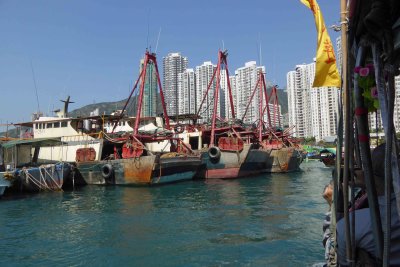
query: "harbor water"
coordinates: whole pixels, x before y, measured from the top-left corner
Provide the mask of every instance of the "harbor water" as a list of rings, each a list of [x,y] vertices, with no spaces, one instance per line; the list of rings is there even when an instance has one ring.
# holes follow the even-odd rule
[[[154,187],[88,186],[69,192],[52,192],[4,198],[0,200],[0,266],[309,266],[323,261],[324,255],[322,244],[322,222],[328,207],[321,195],[324,185],[330,181],[331,170],[319,162],[302,162],[300,172],[285,174],[267,174],[247,179],[194,181]]]

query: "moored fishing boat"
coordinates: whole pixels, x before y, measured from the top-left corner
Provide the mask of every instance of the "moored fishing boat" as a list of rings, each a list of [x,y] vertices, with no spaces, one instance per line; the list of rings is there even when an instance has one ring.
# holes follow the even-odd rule
[[[93,162],[77,162],[80,172],[88,184],[105,184],[128,185],[146,185],[170,183],[186,180],[191,180],[196,172],[201,163],[200,156],[190,156],[173,153],[143,155],[138,157],[117,159],[113,160],[105,160]]]
[[[202,132],[202,141],[203,147],[201,150],[202,160],[204,168],[197,173],[195,177],[204,179],[217,178],[225,179],[229,178],[248,177],[252,175],[261,173],[263,170],[258,167],[260,159],[253,154],[253,145],[249,137],[252,133],[245,130],[236,118],[233,102],[232,92],[229,79],[226,80],[232,121],[222,122],[226,125],[218,125],[216,124],[219,101],[219,94],[221,83],[221,73],[225,72],[227,78],[229,74],[227,63],[227,51],[218,51],[218,64],[214,71],[196,115],[198,115],[215,79],[216,86],[214,90],[213,101],[214,100],[211,125],[202,125],[200,128]]]
[[[101,159],[97,161],[93,151],[82,149],[77,151],[76,159],[78,167],[86,182],[90,184],[144,185],[161,184],[175,182],[192,179],[201,164],[200,154],[196,154],[179,138],[173,136],[174,134],[169,124],[169,118],[166,110],[155,54],[146,51],[143,70],[139,76],[123,109],[110,134],[112,135],[118,123],[123,117],[124,112],[139,81],[141,81],[136,117],[131,119],[133,131],[123,136],[116,138],[104,133],[104,145],[101,151]],[[157,126],[152,122],[146,124],[139,128],[141,121],[141,113],[146,75],[146,69],[148,64],[153,64],[155,68],[159,86],[164,113],[164,118],[166,125],[158,125],[163,120],[158,120]]]
[[[261,169],[259,168],[260,160],[254,153],[252,149],[254,145],[242,138],[238,132],[239,131],[238,127],[229,127],[227,128],[221,128],[215,129],[215,133],[218,137],[217,144],[213,146],[205,148],[201,150],[202,160],[204,167],[197,173],[196,177],[209,179],[212,178],[229,178],[248,177],[255,174],[261,173]],[[210,130],[203,130],[204,144],[209,144],[209,139],[211,132]]]
[[[258,79],[247,105],[243,118],[245,117],[250,104],[256,92],[258,91],[258,114],[259,114],[257,126],[255,130],[252,130],[253,134],[251,140],[255,147],[252,152],[256,155],[255,157],[256,161],[261,162],[260,168],[265,172],[272,173],[290,172],[297,171],[300,169],[299,167],[303,159],[301,149],[291,137],[290,131],[295,127],[291,127],[283,131],[280,124],[279,105],[276,86],[273,87],[269,96],[268,97],[264,74],[260,69],[258,75]],[[270,100],[273,99],[272,107],[273,109],[273,120],[271,120],[270,107]],[[265,114],[267,118],[267,124],[264,120]]]
[[[324,163],[326,167],[334,167],[336,163],[336,151],[333,149],[324,149],[320,151],[320,161]]]
[[[10,191],[25,192],[36,192],[44,190],[61,190],[69,185],[82,185],[83,183],[81,179],[79,179],[79,175],[75,176],[76,171],[73,165],[65,162],[51,163],[39,162],[38,157],[40,149],[44,147],[48,147],[54,145],[60,145],[60,139],[43,139],[13,140],[2,144],[1,148],[4,152],[4,157],[2,166],[6,166],[6,171],[1,173],[1,177],[8,181]]]

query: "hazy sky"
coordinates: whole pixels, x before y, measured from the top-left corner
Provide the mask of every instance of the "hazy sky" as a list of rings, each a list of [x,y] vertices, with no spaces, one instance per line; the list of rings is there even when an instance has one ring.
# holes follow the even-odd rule
[[[162,73],[162,58],[171,52],[180,52],[189,59],[189,67],[194,67],[208,60],[216,64],[218,50],[224,46],[229,52],[228,62],[230,73],[248,61],[255,60],[259,63],[259,43],[261,43],[262,64],[266,66],[267,78],[277,84],[282,88],[286,87],[286,73],[294,69],[296,64],[310,63],[315,55],[316,39],[316,31],[312,13],[298,0],[201,0],[154,0],[150,1],[72,0],[0,0],[0,90],[1,94],[0,115],[0,123],[25,121],[30,120],[31,113],[37,110],[34,76],[38,94],[40,111],[46,113],[61,106],[60,99],[65,99],[69,94],[75,103],[71,105],[71,109],[94,103],[120,100],[127,97],[138,74],[139,62],[148,46],[155,52],[158,33],[161,28],[157,52],[159,65]],[[338,24],[340,0],[318,0],[327,25]],[[338,34],[330,30],[331,37],[334,42]]]

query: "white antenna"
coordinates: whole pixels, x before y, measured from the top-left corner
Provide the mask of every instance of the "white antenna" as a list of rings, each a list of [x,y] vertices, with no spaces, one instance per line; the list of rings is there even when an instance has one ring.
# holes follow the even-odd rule
[[[224,44],[224,40],[222,40],[222,51],[225,51]]]
[[[148,19],[147,23],[148,21],[147,30],[147,40],[146,49],[150,48],[149,47],[149,24],[150,24],[149,20],[150,16],[150,10],[151,12],[150,8],[148,12],[148,16],[147,21]]]
[[[273,84],[276,84],[276,69],[275,54],[275,48],[274,50],[272,64],[273,62],[273,70],[272,68],[273,74],[272,72],[273,76]]]
[[[157,53],[158,45],[161,32],[161,27],[160,27],[158,35],[156,44],[155,53]]]
[[[261,47],[261,43],[260,32],[258,37],[259,41],[258,39],[259,49],[259,63],[261,67],[262,65],[262,54]]]
[[[34,71],[33,67],[32,60],[30,60],[31,69],[33,77],[34,84],[35,88],[36,97],[37,101],[37,111],[39,114],[40,109],[39,102],[38,93],[36,80]]]

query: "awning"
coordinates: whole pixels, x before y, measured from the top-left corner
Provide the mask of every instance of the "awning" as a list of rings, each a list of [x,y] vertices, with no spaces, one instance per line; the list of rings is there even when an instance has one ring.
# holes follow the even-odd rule
[[[10,148],[16,146],[26,145],[30,145],[34,147],[36,147],[57,146],[63,144],[63,143],[60,138],[38,138],[34,139],[18,139],[7,142],[0,145],[4,148]]]

